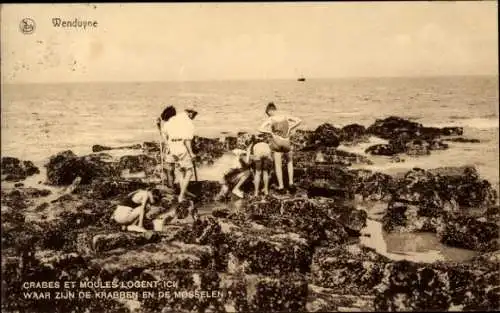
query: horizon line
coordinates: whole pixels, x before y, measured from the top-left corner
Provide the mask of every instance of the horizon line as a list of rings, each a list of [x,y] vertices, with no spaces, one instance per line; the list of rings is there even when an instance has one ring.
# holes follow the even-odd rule
[[[1,85],[8,85],[51,84],[82,84],[105,83],[115,84],[124,83],[135,84],[148,83],[191,83],[214,82],[233,82],[237,81],[241,82],[248,81],[298,81],[298,78],[305,78],[305,83],[309,80],[339,80],[362,79],[368,79],[411,78],[433,78],[456,77],[499,77],[499,72],[494,74],[453,74],[431,75],[423,74],[425,75],[395,75],[373,76],[348,76],[326,77],[314,77],[300,76],[293,78],[288,77],[286,78],[255,78],[211,79],[174,80],[96,80],[68,81],[48,81],[44,82],[40,81],[29,81],[7,82],[1,81]]]

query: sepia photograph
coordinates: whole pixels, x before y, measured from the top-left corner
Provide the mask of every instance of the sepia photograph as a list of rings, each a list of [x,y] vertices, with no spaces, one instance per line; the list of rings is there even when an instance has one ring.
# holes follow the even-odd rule
[[[1,4],[1,312],[60,313],[279,312],[500,311],[500,207],[498,15],[498,1],[352,1],[344,2],[252,2]]]

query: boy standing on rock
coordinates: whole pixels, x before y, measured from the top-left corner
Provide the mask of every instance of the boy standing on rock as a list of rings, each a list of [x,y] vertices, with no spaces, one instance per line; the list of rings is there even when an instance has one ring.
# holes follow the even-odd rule
[[[273,102],[270,102],[267,106],[265,111],[269,118],[268,120],[259,127],[259,131],[263,133],[267,133],[271,134],[271,139],[270,146],[274,156],[275,169],[278,182],[278,192],[281,193],[284,191],[284,187],[282,165],[282,156],[284,153],[287,159],[287,164],[289,183],[289,187],[292,191],[294,187],[293,174],[294,169],[293,166],[293,162],[292,147],[290,139],[290,135],[295,128],[300,125],[301,121],[299,118],[288,116],[278,113],[277,108]]]

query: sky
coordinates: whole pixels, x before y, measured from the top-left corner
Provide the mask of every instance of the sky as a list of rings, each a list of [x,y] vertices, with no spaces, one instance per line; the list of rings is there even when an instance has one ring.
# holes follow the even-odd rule
[[[1,51],[2,79],[3,83],[122,81],[172,81],[258,79],[294,79],[300,76],[313,78],[457,75],[498,75],[498,22],[496,1],[464,2],[423,2],[398,2],[238,3],[116,4],[112,3],[88,4],[7,4],[1,6]],[[53,26],[52,19],[97,21],[97,28],[58,28]],[[34,32],[28,35],[21,32],[19,26],[21,20],[27,16],[37,23]]]

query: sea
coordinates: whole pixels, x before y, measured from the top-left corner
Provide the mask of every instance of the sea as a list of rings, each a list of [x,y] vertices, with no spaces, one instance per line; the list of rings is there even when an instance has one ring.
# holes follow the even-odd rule
[[[393,115],[409,119],[427,126],[460,126],[464,128],[464,137],[478,139],[481,143],[449,143],[450,149],[442,151],[434,151],[428,156],[411,157],[403,156],[403,162],[395,163],[384,157],[370,157],[375,163],[364,168],[390,173],[403,172],[415,167],[428,168],[448,166],[474,165],[482,176],[499,189],[499,101],[498,76],[454,76],[450,77],[306,79],[303,83],[296,80],[259,80],[237,81],[103,83],[19,84],[2,84],[1,123],[1,154],[31,161],[42,167],[50,156],[64,150],[71,150],[78,154],[90,154],[92,145],[119,146],[159,140],[159,135],[155,122],[165,106],[173,105],[180,109],[190,108],[200,112],[195,120],[196,133],[201,136],[213,137],[245,131],[254,132],[266,117],[264,111],[268,102],[274,102],[280,110],[302,119],[304,129],[313,129],[323,123],[330,123],[338,127],[354,123],[368,126],[376,120]],[[200,170],[200,179],[218,179],[222,170],[230,164],[230,157],[225,157],[213,166]],[[385,141],[372,137],[369,143],[339,148],[362,154],[369,145]],[[436,240],[426,237],[420,241],[428,243]],[[415,243],[415,237],[407,235],[409,243]],[[399,240],[385,236],[386,241],[395,242]],[[429,246],[440,246],[434,242]]]

